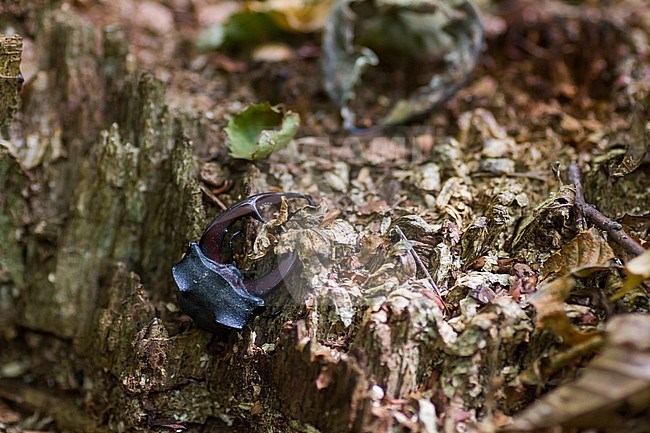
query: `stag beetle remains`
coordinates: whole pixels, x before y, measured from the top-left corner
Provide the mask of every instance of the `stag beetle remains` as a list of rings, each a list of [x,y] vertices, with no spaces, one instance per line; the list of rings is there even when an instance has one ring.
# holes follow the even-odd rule
[[[193,242],[189,244],[186,254],[172,269],[172,275],[179,290],[177,298],[182,311],[192,318],[198,327],[216,334],[226,328],[241,330],[265,305],[263,296],[280,284],[296,265],[297,258],[293,252],[279,257],[278,267],[264,276],[254,279],[244,280],[243,275],[236,265],[223,263],[223,244],[230,227],[238,220],[245,217],[251,217],[262,222],[266,222],[259,210],[260,205],[280,205],[283,198],[306,200],[309,205],[314,206],[311,197],[297,193],[264,193],[252,196],[241,202],[234,205],[215,218],[205,230],[198,244]]]

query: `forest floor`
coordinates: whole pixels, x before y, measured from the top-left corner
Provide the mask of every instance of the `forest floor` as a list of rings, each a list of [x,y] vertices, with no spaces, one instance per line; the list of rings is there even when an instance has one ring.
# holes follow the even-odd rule
[[[613,352],[620,349],[648,360],[648,341],[635,345],[634,329],[648,329],[648,322],[611,322],[619,315],[648,312],[648,281],[625,294],[617,295],[631,275],[648,278],[648,259],[639,272],[625,267],[650,241],[650,129],[650,11],[644,0],[605,2],[514,1],[480,2],[486,42],[469,81],[442,106],[416,123],[371,134],[357,135],[344,131],[337,107],[327,98],[322,70],[322,25],[304,32],[296,28],[260,42],[222,50],[197,50],[195,43],[202,29],[225,21],[242,7],[238,2],[198,0],[110,1],[78,0],[63,6],[100,27],[119,24],[129,39],[129,69],[151,71],[164,85],[169,109],[201,118],[210,125],[203,139],[192,144],[209,214],[215,214],[250,194],[265,191],[294,191],[312,195],[319,209],[282,235],[290,242],[304,233],[306,221],[318,220],[320,241],[301,245],[300,256],[316,308],[331,308],[329,329],[318,324],[321,346],[347,353],[381,331],[379,314],[398,316],[408,310],[408,323],[416,330],[419,318],[435,325],[439,351],[430,360],[412,359],[416,365],[439,366],[439,373],[426,376],[441,386],[417,382],[405,392],[408,373],[396,380],[389,373],[394,347],[377,350],[383,364],[372,373],[380,383],[378,400],[393,399],[373,416],[392,418],[402,431],[452,431],[464,422],[466,431],[493,430],[514,418],[520,431],[560,424],[614,431],[647,431],[650,420],[629,402],[637,398],[647,410],[648,365],[641,374]],[[249,162],[229,157],[225,128],[231,118],[251,104],[267,101],[299,114],[302,126],[292,143],[261,161]],[[361,80],[359,123],[369,125],[376,121],[375,107],[409,80],[409,71],[401,71],[379,85],[370,74]],[[22,72],[28,85],[38,67],[30,49],[35,42],[25,36]],[[611,383],[607,392],[594,388],[586,396],[574,380],[580,371],[591,373],[590,383]],[[0,423],[16,426],[15,411],[0,402]],[[564,400],[540,403],[543,394],[563,386]],[[615,362],[614,370],[596,369],[593,359]],[[585,209],[584,200],[603,213],[604,223]],[[334,252],[329,262],[319,257],[319,247]],[[610,390],[629,382],[639,384],[619,393]],[[622,228],[633,241],[616,242]],[[422,421],[433,411],[438,426]],[[278,0],[277,16],[289,14]],[[375,319],[374,331],[360,334]],[[424,313],[414,311],[422,298]]]

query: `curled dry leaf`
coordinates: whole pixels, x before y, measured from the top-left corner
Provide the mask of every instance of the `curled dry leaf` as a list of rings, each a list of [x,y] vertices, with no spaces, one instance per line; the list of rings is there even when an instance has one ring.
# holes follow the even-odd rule
[[[531,297],[530,301],[537,311],[537,326],[551,331],[559,337],[566,343],[573,345],[589,339],[595,334],[591,332],[581,332],[572,325],[567,315],[563,302],[568,298],[576,283],[575,277],[585,277],[597,271],[607,269],[613,266],[607,263],[614,257],[614,253],[595,228],[578,234],[559,251],[555,253],[544,263],[540,278],[546,281],[540,287],[537,293]],[[558,277],[551,281],[551,277]]]
[[[577,235],[568,243],[562,247],[560,251],[554,253],[544,263],[540,275],[540,280],[542,281],[555,276],[563,276],[572,273],[580,277],[585,276],[595,271],[609,267],[608,262],[615,257],[614,252],[604,239],[600,235],[596,229],[592,228]]]
[[[513,423],[502,429],[506,431],[530,431],[558,426],[587,427],[601,429],[613,428],[613,431],[626,431],[624,426],[636,416],[646,417],[640,421],[647,427],[650,404],[650,315],[630,314],[615,317],[608,323],[604,351],[591,361],[576,380],[561,386],[548,394],[514,417]]]
[[[362,83],[362,75],[368,66],[376,66],[385,59],[398,58],[403,69],[406,65],[427,64],[431,69],[437,60],[444,64],[443,72],[432,74],[426,84],[418,83],[412,92],[395,97],[386,115],[377,124],[381,126],[398,125],[429,112],[456,92],[467,80],[474,68],[482,46],[483,30],[476,7],[470,0],[339,0],[334,6],[325,26],[323,41],[324,56],[323,61],[325,88],[332,99],[340,108],[345,128],[356,129],[356,113],[349,104],[356,98],[356,89],[361,86],[374,87],[372,83]]]
[[[516,231],[512,243],[512,249],[515,251],[519,250],[533,242],[538,249],[541,247],[552,248],[560,248],[562,244],[562,229],[572,224],[570,218],[575,200],[575,192],[572,186],[564,186],[556,193],[552,193],[549,198],[540,204],[530,213],[523,218]]]
[[[575,284],[575,279],[570,276],[564,276],[544,285],[540,287],[537,293],[530,298],[530,302],[535,308],[537,312],[536,321],[536,326],[550,331],[561,339],[567,344],[574,345],[592,338],[596,334],[592,332],[582,332],[575,328],[569,319],[564,306],[564,302],[568,297]]]
[[[264,223],[260,229],[253,245],[253,253],[250,259],[253,260],[259,259],[267,254],[269,248],[276,243],[276,238],[269,233],[269,229],[274,229],[285,224],[289,217],[289,209],[287,200],[283,197],[279,211],[275,218]]]

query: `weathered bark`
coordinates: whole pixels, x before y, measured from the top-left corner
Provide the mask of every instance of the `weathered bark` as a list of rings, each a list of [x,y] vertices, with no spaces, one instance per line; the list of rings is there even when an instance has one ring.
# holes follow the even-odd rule
[[[17,301],[24,292],[25,284],[24,272],[25,266],[23,255],[24,248],[21,239],[24,234],[24,220],[27,207],[22,192],[27,182],[18,163],[14,160],[6,149],[0,147],[0,186],[2,190],[0,197],[0,241],[2,248],[0,255],[0,308],[2,312],[0,316],[0,330],[4,338],[16,338],[16,332],[15,325],[18,318],[16,306]]]
[[[201,126],[182,115],[172,116],[165,107],[163,86],[151,75],[125,73],[126,42],[119,31],[107,30],[102,37],[103,49],[99,52],[94,28],[71,14],[56,12],[45,14],[37,40],[42,69],[29,74],[42,85],[31,87],[19,120],[8,133],[0,154],[0,240],[3,246],[0,264],[1,323],[4,345],[17,352],[27,334],[64,346],[58,347],[55,358],[67,352],[71,358],[60,358],[37,373],[44,380],[58,376],[62,382],[76,376],[94,384],[89,395],[105,398],[118,380],[123,384],[110,403],[118,408],[132,399],[127,394],[141,395],[173,388],[198,376],[199,357],[188,354],[200,349],[203,355],[208,335],[183,334],[170,341],[162,321],[175,312],[170,267],[187,241],[198,237],[205,219],[198,184],[195,180],[189,134],[198,134]],[[173,352],[173,366],[150,360],[148,350],[132,350],[137,341],[144,340],[147,347],[147,329],[158,339]],[[110,423],[142,426],[141,413],[129,408],[127,412],[108,412]],[[198,399],[198,394],[191,385],[173,401],[186,401],[186,394]],[[137,277],[124,269],[140,273],[155,304],[149,301]],[[86,430],[87,423],[60,425],[65,429]],[[82,384],[58,383],[60,389],[76,388]],[[142,383],[144,374],[153,376]],[[34,353],[34,362],[43,355]]]
[[[22,46],[22,39],[19,35],[9,36],[0,35],[0,128],[4,128],[11,120],[15,111],[18,107],[19,101],[18,94],[23,80],[20,74],[20,65]]]
[[[21,239],[24,233],[23,229],[26,213],[26,202],[24,198],[22,189],[26,184],[26,180],[20,166],[11,156],[7,149],[0,147],[0,208],[0,243],[3,247],[0,256],[0,309],[3,313],[0,317],[0,335],[11,338],[16,336],[14,325],[17,318],[15,306],[15,301],[24,287],[24,262],[22,256]],[[19,105],[18,93],[22,84],[22,77],[20,73],[20,66],[22,47],[22,38],[18,35],[10,36],[0,35],[0,133],[11,123],[14,114]]]

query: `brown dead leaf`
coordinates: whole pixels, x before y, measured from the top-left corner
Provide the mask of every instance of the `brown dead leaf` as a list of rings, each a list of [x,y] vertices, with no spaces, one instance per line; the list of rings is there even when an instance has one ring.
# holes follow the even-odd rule
[[[264,223],[259,232],[257,237],[254,242],[253,249],[253,253],[250,259],[255,260],[259,259],[265,256],[271,247],[277,243],[277,237],[268,232],[285,224],[289,218],[289,208],[287,200],[284,197],[281,202],[280,208],[275,218],[271,219]]]
[[[575,279],[569,275],[556,279],[540,287],[538,291],[530,298],[530,302],[535,308],[537,312],[536,321],[536,326],[540,328],[549,330],[560,338],[567,344],[574,345],[585,341],[598,334],[593,332],[582,332],[576,329],[569,319],[565,311],[564,302],[569,295],[575,284]]]
[[[250,410],[250,413],[253,415],[260,415],[264,413],[264,407],[261,402],[258,401],[254,403]]]
[[[626,227],[629,227],[632,231],[640,233],[642,238],[648,238],[650,233],[650,213],[647,213],[639,215],[635,215],[626,213],[620,221],[621,224]]]
[[[341,211],[337,209],[332,210],[328,211],[327,212],[324,216],[322,221],[320,225],[322,227],[326,227],[330,224],[341,215]]]
[[[458,141],[464,146],[472,145],[477,142],[484,142],[491,139],[505,140],[508,136],[506,129],[501,125],[497,121],[492,113],[482,108],[478,108],[472,112],[466,112],[459,118],[460,134]]]
[[[600,429],[614,428],[618,431],[625,431],[625,422],[637,415],[646,417],[640,422],[647,422],[647,415],[650,408],[650,315],[630,314],[616,317],[609,322],[607,328],[607,339],[603,352],[587,365],[578,379],[554,390],[515,417],[512,424],[505,427],[503,431],[529,431],[558,426],[586,427]]]
[[[382,236],[370,233],[366,233],[360,237],[359,242],[360,246],[360,250],[357,257],[362,264],[368,264],[371,259],[379,252],[385,252],[387,249],[386,240]]]
[[[586,276],[593,272],[607,267],[608,261],[615,257],[613,250],[602,237],[596,229],[592,228],[577,235],[568,243],[562,247],[560,251],[554,253],[543,265],[540,275],[540,280],[542,281],[555,276],[563,276],[572,273],[578,276]]]
[[[560,125],[563,130],[571,133],[576,136],[584,135],[584,129],[582,123],[577,119],[569,115],[564,113],[560,122]]]
[[[564,301],[568,298],[576,283],[575,277],[586,277],[597,271],[608,269],[614,266],[607,263],[615,256],[612,250],[596,229],[591,229],[580,233],[555,253],[544,263],[540,276],[540,280],[544,281],[535,295],[531,296],[530,301],[537,311],[536,323],[538,327],[549,330],[560,338],[565,344],[575,345],[585,341],[597,334],[593,332],[580,332],[570,321],[565,308]]]

